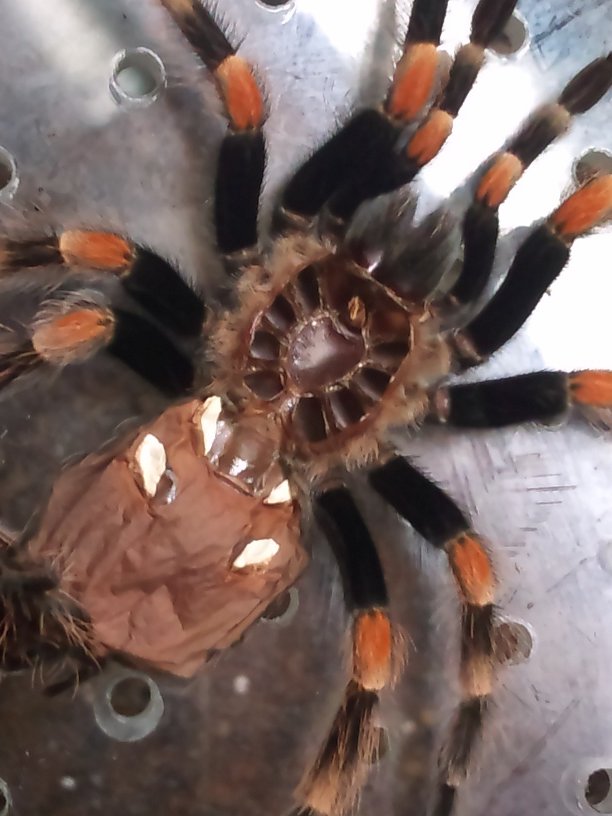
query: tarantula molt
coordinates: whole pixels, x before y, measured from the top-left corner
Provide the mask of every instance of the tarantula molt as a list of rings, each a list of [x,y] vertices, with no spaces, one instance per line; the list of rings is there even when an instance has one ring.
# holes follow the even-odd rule
[[[402,636],[395,625],[377,547],[342,476],[349,468],[364,471],[371,487],[426,539],[447,555],[462,609],[460,674],[462,694],[441,755],[433,814],[449,816],[485,719],[493,689],[497,654],[496,583],[488,550],[456,504],[393,449],[391,431],[431,422],[471,429],[553,419],[573,409],[602,413],[612,408],[612,371],[542,371],[486,382],[446,385],[445,378],[481,363],[514,336],[568,260],[573,241],[607,220],[612,212],[612,175],[593,176],[526,236],[493,297],[483,298],[491,278],[498,239],[498,209],[529,165],[612,86],[612,54],[584,66],[552,102],[539,108],[469,182],[467,205],[454,223],[444,208],[399,253],[354,228],[371,199],[407,185],[442,148],[486,58],[487,46],[502,33],[517,0],[478,0],[468,40],[449,63],[438,48],[448,0],[414,0],[401,56],[384,100],[351,116],[291,177],[277,202],[269,236],[258,235],[258,206],[267,153],[263,130],[268,108],[255,71],[236,51],[201,0],[161,0],[214,81],[229,125],[218,158],[214,213],[217,247],[231,283],[218,306],[206,305],[166,260],[121,235],[77,229],[24,241],[3,238],[0,254],[3,275],[33,275],[44,265],[103,270],[118,278],[123,293],[120,304],[90,288],[65,294],[58,288],[23,331],[3,331],[0,380],[3,388],[34,369],[83,363],[100,351],[113,355],[174,399],[171,407],[128,439],[69,467],[60,475],[35,527],[3,546],[0,568],[0,600],[3,612],[1,666],[6,671],[59,662],[73,673],[58,680],[56,690],[93,671],[112,655],[183,677],[193,675],[210,656],[233,643],[300,574],[308,560],[300,541],[302,513],[312,508],[341,568],[352,625],[352,670],[334,721],[296,795],[296,815],[338,816],[352,805],[379,745],[374,715],[381,692],[393,685],[402,667]],[[200,375],[204,358],[213,376]]]

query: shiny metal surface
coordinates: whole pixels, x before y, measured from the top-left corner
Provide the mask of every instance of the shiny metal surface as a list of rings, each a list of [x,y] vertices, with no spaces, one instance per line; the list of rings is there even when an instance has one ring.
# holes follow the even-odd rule
[[[558,430],[529,428],[464,434],[439,429],[402,444],[470,512],[475,526],[495,548],[504,614],[529,626],[535,644],[528,662],[505,669],[476,770],[467,784],[458,816],[596,814],[583,796],[586,779],[597,768],[612,768],[612,642],[609,637],[612,594],[612,439],[579,421]],[[20,182],[11,201],[0,204],[0,216],[7,229],[26,232],[28,220],[40,225],[91,225],[119,229],[180,262],[186,276],[203,288],[220,272],[211,251],[210,202],[214,155],[223,131],[213,88],[155,0],[53,0],[0,0],[0,82],[3,104],[0,143],[16,160]],[[240,645],[187,687],[159,679],[165,710],[158,728],[141,743],[115,741],[96,726],[93,701],[106,693],[107,677],[80,690],[75,699],[47,700],[31,692],[26,678],[5,679],[0,690],[0,776],[6,781],[15,814],[162,813],[251,816],[283,814],[302,769],[320,741],[342,684],[343,612],[335,569],[319,546],[312,569],[299,584],[299,608],[286,626],[260,622]],[[271,108],[268,136],[270,162],[264,192],[263,223],[279,185],[354,103],[380,94],[393,58],[395,29],[404,30],[409,3],[296,0],[296,5],[273,10],[254,0],[225,0],[223,15],[264,78]],[[391,744],[364,796],[361,813],[423,814],[435,763],[435,747],[456,694],[456,608],[445,562],[361,488],[369,519],[378,533],[398,615],[413,640],[405,681],[385,701],[383,719]],[[23,387],[0,404],[0,516],[13,528],[26,524],[65,458],[96,447],[122,426],[160,409],[159,399],[110,361],[99,361],[93,367]],[[431,200],[445,198],[538,101],[555,92],[580,66],[612,47],[610,0],[521,0],[531,42],[517,57],[492,58],[442,155],[423,174],[420,184]],[[545,368],[612,367],[611,277],[612,233],[603,233],[578,242],[569,265],[519,336],[474,378]],[[550,211],[570,181],[574,157],[593,146],[612,150],[612,98],[575,123],[570,135],[539,159],[500,211],[508,248],[516,243],[513,231]],[[117,105],[108,88],[113,59],[122,49],[149,47],[166,66],[166,86],[149,105]],[[15,294],[3,282],[0,300],[2,317],[26,314],[40,295],[40,285]],[[444,43],[451,48],[466,36],[472,2],[452,0]]]

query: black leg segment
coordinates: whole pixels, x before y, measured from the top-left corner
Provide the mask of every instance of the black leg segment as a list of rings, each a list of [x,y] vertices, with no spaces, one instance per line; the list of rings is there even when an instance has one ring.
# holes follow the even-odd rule
[[[181,337],[196,337],[201,334],[204,318],[204,302],[183,279],[173,266],[159,256],[149,250],[137,247],[130,271],[121,278],[122,286],[136,302],[170,331]]]
[[[195,373],[191,360],[164,334],[148,320],[127,311],[116,309],[115,314],[116,321],[113,336],[107,347],[108,352],[119,359],[137,373],[142,376],[164,393],[177,397],[188,393],[193,384]]]
[[[347,487],[340,487],[321,494],[316,500],[317,517],[324,528],[341,570],[345,584],[345,592],[354,609],[363,609],[375,606],[387,606],[388,598],[385,580],[376,547],[366,524]]]
[[[443,548],[447,542],[469,528],[468,520],[452,499],[448,497],[444,491],[422,474],[402,457],[395,457],[384,465],[371,471],[368,477],[373,488],[380,495],[429,542],[437,547]]]
[[[456,427],[483,428],[494,428],[527,422],[546,422],[565,415],[571,404],[568,374],[556,371],[541,371],[502,379],[454,386],[439,390],[432,398],[438,420]]]

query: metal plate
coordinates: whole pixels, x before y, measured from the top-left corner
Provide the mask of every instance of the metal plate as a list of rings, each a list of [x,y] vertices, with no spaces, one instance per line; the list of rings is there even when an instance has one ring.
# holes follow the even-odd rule
[[[508,616],[528,624],[536,645],[528,662],[505,670],[476,770],[466,786],[458,816],[595,813],[581,796],[590,771],[612,767],[610,602],[612,598],[611,439],[578,422],[555,432],[539,428],[463,434],[439,430],[405,443],[405,449],[470,510],[476,528],[493,544],[501,588],[500,603]],[[3,109],[0,142],[18,162],[19,188],[0,213],[7,232],[22,233],[30,226],[89,225],[121,230],[179,262],[187,277],[204,288],[220,273],[211,249],[210,200],[216,150],[223,132],[213,88],[161,8],[153,1],[1,0],[0,56]],[[299,587],[299,608],[286,626],[260,622],[241,644],[190,685],[158,680],[165,708],[159,724],[143,742],[124,741],[100,728],[95,715],[113,677],[107,676],[80,690],[75,699],[48,700],[33,692],[25,677],[2,682],[0,768],[17,814],[179,813],[217,816],[281,814],[289,807],[291,791],[320,741],[343,683],[344,617],[335,568],[314,540],[317,555]],[[296,165],[356,103],[380,96],[395,53],[395,30],[404,31],[410,3],[301,0],[275,11],[253,0],[225,0],[222,14],[265,80],[271,112],[267,133],[270,158],[261,211],[264,225],[276,190]],[[413,640],[405,680],[385,701],[383,718],[391,743],[364,796],[361,813],[423,814],[435,765],[435,747],[456,696],[456,607],[445,563],[378,502],[361,490],[392,584],[394,609]],[[113,363],[102,359],[87,369],[24,385],[0,403],[0,515],[9,526],[20,528],[39,505],[61,464],[161,408],[158,397]],[[422,176],[421,185],[432,199],[442,199],[503,140],[530,108],[559,88],[582,65],[612,47],[609,0],[523,0],[519,6],[528,24],[532,46],[514,59],[492,58],[442,154]],[[507,374],[543,367],[612,367],[612,324],[609,320],[611,235],[603,233],[577,243],[570,264],[518,337],[476,376]],[[516,243],[513,231],[552,209],[570,180],[573,157],[592,146],[612,149],[612,99],[575,123],[570,135],[540,158],[501,210],[509,247]],[[149,106],[117,105],[108,89],[114,55],[138,45],[152,49],[165,65],[167,85]],[[18,320],[37,301],[40,285],[15,293],[2,283],[0,316]],[[450,49],[466,37],[472,3],[452,0],[444,41]]]

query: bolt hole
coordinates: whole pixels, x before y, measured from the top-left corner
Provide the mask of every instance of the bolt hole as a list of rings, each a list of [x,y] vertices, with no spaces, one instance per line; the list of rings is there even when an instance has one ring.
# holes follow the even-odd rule
[[[96,696],[93,703],[95,719],[99,727],[107,736],[122,742],[134,742],[149,736],[157,727],[164,713],[164,702],[158,687],[154,681],[145,674],[117,667],[113,676],[99,685],[100,692]]]
[[[278,11],[287,9],[293,6],[293,0],[257,0],[257,4],[265,9],[269,10]]]
[[[149,705],[151,701],[151,690],[147,682],[141,678],[137,677],[126,677],[115,684],[112,688],[110,696],[110,703],[115,713],[124,717],[132,717],[137,716],[143,713]]]
[[[490,48],[500,56],[504,57],[515,56],[527,47],[529,38],[527,23],[524,17],[519,12],[514,12],[499,36],[490,44]]]
[[[585,789],[585,799],[593,811],[604,814],[612,814],[612,769],[606,769],[602,768],[593,772],[589,775]]]
[[[271,602],[261,616],[262,620],[276,624],[287,625],[294,617],[299,605],[299,596],[296,588],[292,587]]]
[[[582,185],[596,176],[612,173],[612,153],[603,149],[591,148],[575,160],[573,167],[573,177],[578,184]]]
[[[501,664],[516,665],[526,662],[530,657],[533,650],[533,638],[531,633],[525,625],[516,621],[503,621],[496,626],[495,639],[495,647],[497,658]]]
[[[142,107],[152,103],[158,96],[166,81],[166,75],[165,68],[160,58],[150,49],[140,47],[119,52],[113,60],[109,85],[111,94],[116,102],[120,104]]]
[[[7,816],[9,813],[11,808],[12,802],[8,786],[4,780],[0,779],[0,816]]]
[[[295,11],[295,5],[294,0],[255,0],[257,6],[258,6],[268,13],[271,12],[276,15],[283,23],[288,21],[293,15]]]
[[[9,151],[0,146],[0,199],[6,201],[12,198],[18,186],[19,182],[15,160]]]

